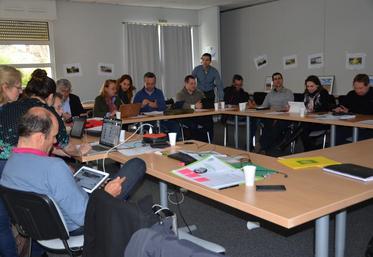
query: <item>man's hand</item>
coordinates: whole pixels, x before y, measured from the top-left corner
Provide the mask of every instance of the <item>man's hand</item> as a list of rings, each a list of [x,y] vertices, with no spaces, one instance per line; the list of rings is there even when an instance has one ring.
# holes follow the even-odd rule
[[[63,120],[66,121],[72,118],[72,115],[70,113],[64,112],[62,115]]]
[[[85,155],[92,149],[91,145],[87,143],[84,143],[80,145],[79,149],[81,156]]]
[[[202,109],[203,107],[202,103],[203,102],[199,101],[198,102],[197,101],[195,105],[196,109]]]
[[[108,193],[114,197],[115,197],[121,194],[122,188],[122,184],[126,179],[126,177],[121,177],[123,178],[118,177],[113,180],[109,182],[108,183],[105,187],[104,190]]]
[[[249,109],[253,109],[256,108],[256,104],[254,100],[249,100],[248,103],[248,107]]]
[[[143,108],[144,107],[149,104],[149,100],[147,99],[143,99],[141,107]]]
[[[350,110],[342,105],[338,105],[340,106],[336,108],[332,111],[342,113],[346,113]]]
[[[148,104],[151,108],[156,109],[158,108],[157,101],[156,100],[150,101],[152,100],[148,100]]]

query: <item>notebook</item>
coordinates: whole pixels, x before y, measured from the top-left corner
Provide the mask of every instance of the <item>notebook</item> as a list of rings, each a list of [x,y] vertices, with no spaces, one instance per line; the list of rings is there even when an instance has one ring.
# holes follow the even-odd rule
[[[120,105],[119,111],[121,112],[121,116],[122,120],[124,118],[133,117],[139,115],[141,107],[141,103],[135,103],[131,104],[124,104]]]
[[[109,175],[109,173],[104,172],[84,166],[83,166],[74,174],[74,178],[77,184],[81,186],[86,192],[91,193],[97,188],[104,183],[107,178]]]
[[[343,163],[345,164],[331,165],[324,167],[324,171],[340,175],[359,180],[367,182],[368,181],[372,181],[373,179],[373,169],[371,168],[358,165],[349,163]]]
[[[106,119],[106,117],[103,121],[102,130],[100,138],[100,140],[97,145],[97,143],[93,143],[91,144],[92,148],[92,150],[88,152],[88,155],[102,153],[107,151],[111,148],[115,146],[119,143],[119,139],[122,125],[120,120],[112,119]]]

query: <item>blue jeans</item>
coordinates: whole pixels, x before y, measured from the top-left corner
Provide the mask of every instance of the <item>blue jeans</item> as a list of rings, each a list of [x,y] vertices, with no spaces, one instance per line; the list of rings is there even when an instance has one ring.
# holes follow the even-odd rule
[[[8,213],[2,200],[1,198],[0,200],[0,256],[5,257],[17,257],[18,255],[17,253],[15,240],[12,233],[10,219]],[[6,160],[0,160],[0,179],[4,167],[6,162]]]

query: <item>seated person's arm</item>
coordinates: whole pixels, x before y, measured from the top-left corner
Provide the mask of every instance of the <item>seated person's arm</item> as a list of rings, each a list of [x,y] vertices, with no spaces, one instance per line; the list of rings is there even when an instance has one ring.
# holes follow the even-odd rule
[[[257,105],[256,104],[254,100],[249,99],[248,102],[248,108],[251,109],[256,108]]]
[[[349,109],[346,107],[342,105],[340,105],[332,111],[340,113],[345,113],[349,112]]]
[[[148,100],[148,103],[149,107],[153,108],[154,109],[158,109],[158,107],[157,100]]]
[[[202,109],[203,107],[201,100],[200,100],[196,102],[195,105],[196,109]]]
[[[86,143],[81,144],[80,146],[73,144],[70,141],[69,144],[62,149],[64,153],[68,155],[69,156],[82,156],[87,154],[91,149],[91,145]]]

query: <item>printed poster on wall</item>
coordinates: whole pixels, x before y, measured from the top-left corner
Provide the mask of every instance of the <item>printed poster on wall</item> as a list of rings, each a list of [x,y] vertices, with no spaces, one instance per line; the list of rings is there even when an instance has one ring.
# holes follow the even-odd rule
[[[64,64],[63,66],[64,72],[64,76],[67,77],[81,77],[82,75],[82,71],[81,64],[79,63],[75,63],[73,64]]]
[[[208,46],[203,49],[203,53],[207,53],[211,54],[212,60],[216,60],[216,51],[215,47],[211,46]]]
[[[100,63],[98,63],[98,69],[97,74],[101,76],[113,76],[114,74],[114,64]]]
[[[255,58],[254,57],[254,62],[257,70],[258,70],[264,67],[268,64],[268,58],[266,54],[258,56]]]
[[[366,54],[364,53],[346,53],[346,69],[351,70],[356,70],[363,69],[365,68],[365,64]]]
[[[322,68],[324,65],[324,58],[323,53],[316,53],[318,54],[314,54],[308,55],[308,69]]]
[[[291,55],[283,57],[283,68],[284,70],[296,68],[298,66],[297,55]]]

